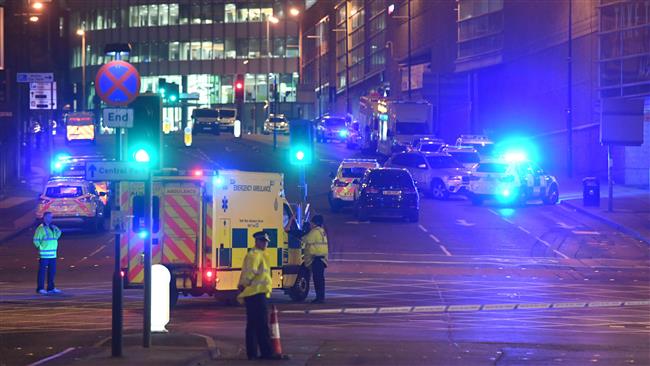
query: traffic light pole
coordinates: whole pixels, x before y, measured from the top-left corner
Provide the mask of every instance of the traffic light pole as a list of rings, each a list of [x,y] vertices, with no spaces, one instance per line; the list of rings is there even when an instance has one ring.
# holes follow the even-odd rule
[[[113,282],[112,305],[112,322],[111,351],[112,357],[121,357],[123,354],[123,281],[121,273],[121,265],[120,261],[121,255],[121,235],[118,227],[115,234],[114,243],[114,265]],[[122,128],[116,128],[116,158],[119,162],[123,160],[122,147]],[[120,212],[120,196],[119,187],[120,183],[116,181],[113,190],[113,198],[114,212]]]
[[[144,308],[143,331],[143,348],[151,348],[151,299],[152,295],[151,286],[151,271],[152,233],[152,173],[150,169],[148,180],[145,182],[144,193],[144,225],[146,232],[144,240]]]
[[[298,222],[302,223],[303,219],[303,215],[304,209],[306,205],[308,192],[308,187],[306,177],[306,164],[299,164],[299,186],[298,186],[300,193],[300,206],[298,218]]]

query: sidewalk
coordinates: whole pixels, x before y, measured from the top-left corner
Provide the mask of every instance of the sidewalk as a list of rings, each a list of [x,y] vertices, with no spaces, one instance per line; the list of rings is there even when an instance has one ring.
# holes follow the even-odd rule
[[[648,188],[634,187],[619,185],[614,185],[613,196],[613,212],[608,212],[608,201],[607,182],[601,180],[600,193],[600,207],[586,207],[583,205],[581,180],[573,180],[564,185],[564,192],[560,196],[561,204],[593,218],[650,245],[650,191]]]
[[[218,356],[218,351],[215,341],[210,337],[198,334],[174,333],[153,333],[152,338],[152,346],[148,348],[142,348],[142,334],[132,334],[124,335],[123,342],[123,357],[111,357],[111,342],[108,338],[92,347],[86,348],[70,348],[37,362],[37,364],[58,365],[93,365],[97,366],[110,365],[197,365],[208,360],[215,360]]]

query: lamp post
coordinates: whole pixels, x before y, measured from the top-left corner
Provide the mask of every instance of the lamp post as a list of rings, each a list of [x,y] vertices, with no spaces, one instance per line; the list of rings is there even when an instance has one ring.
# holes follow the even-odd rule
[[[82,75],[82,87],[81,85],[82,93],[82,104],[81,109],[85,111],[86,107],[86,49],[86,40],[85,31],[82,27],[76,31],[77,36],[81,36],[81,53]]]

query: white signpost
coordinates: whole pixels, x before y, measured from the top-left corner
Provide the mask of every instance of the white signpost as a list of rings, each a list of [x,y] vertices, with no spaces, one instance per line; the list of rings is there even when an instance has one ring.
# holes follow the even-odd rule
[[[147,181],[149,178],[149,168],[136,163],[128,162],[87,162],[85,172],[86,180],[95,181]]]
[[[104,108],[103,111],[103,121],[106,127],[115,128],[129,128],[133,127],[133,108]]]
[[[30,82],[30,109],[35,110],[42,110],[57,109],[57,101],[56,82],[48,83],[50,82]]]
[[[50,83],[54,82],[54,77],[53,73],[17,73],[17,83]]]

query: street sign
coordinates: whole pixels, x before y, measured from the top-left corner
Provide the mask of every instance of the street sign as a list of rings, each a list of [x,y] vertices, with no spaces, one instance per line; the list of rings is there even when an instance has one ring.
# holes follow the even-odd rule
[[[110,106],[124,106],[129,104],[138,96],[140,88],[140,75],[134,66],[124,61],[116,60],[108,63],[102,66],[97,73],[95,81],[95,90],[100,99]]]
[[[104,108],[103,111],[103,121],[106,127],[115,128],[129,128],[133,127],[133,108]]]
[[[198,100],[200,97],[199,93],[195,93],[180,93],[179,98],[181,100]]]
[[[40,110],[57,109],[57,102],[56,82],[48,83],[50,82],[31,82],[30,85],[30,109],[35,110]]]
[[[54,78],[53,73],[17,73],[17,83],[50,83],[54,82]]]
[[[149,171],[148,167],[130,162],[88,162],[86,165],[86,180],[95,181],[146,181],[149,177]]]

